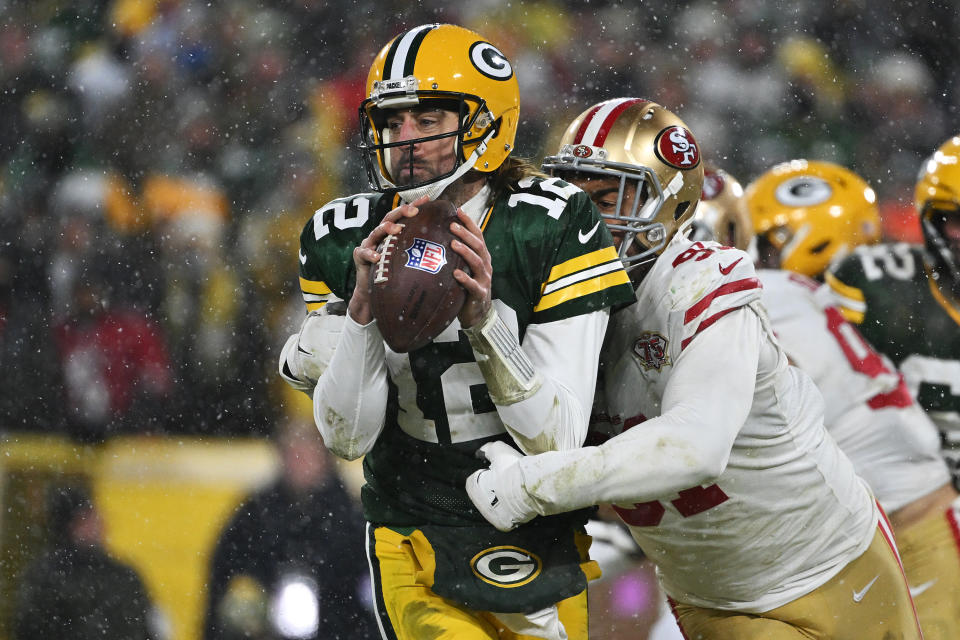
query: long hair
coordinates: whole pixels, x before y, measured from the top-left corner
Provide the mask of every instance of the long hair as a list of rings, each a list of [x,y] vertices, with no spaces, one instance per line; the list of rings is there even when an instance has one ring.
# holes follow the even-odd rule
[[[517,190],[517,183],[523,179],[531,176],[540,177],[548,177],[534,163],[527,159],[513,156],[508,156],[501,165],[493,174],[490,180],[493,195],[506,191],[512,192]]]

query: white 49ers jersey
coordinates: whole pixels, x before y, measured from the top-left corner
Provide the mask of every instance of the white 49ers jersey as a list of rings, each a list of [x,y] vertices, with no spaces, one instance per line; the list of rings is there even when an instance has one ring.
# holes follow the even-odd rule
[[[891,363],[872,348],[835,307],[821,309],[814,295],[819,284],[804,276],[781,270],[759,270],[763,286],[763,301],[778,339],[792,362],[812,377],[824,397],[826,427],[856,468],[858,474],[866,480],[883,508],[890,513],[949,482],[949,472],[939,452],[939,437],[936,427],[915,402],[899,374]]]
[[[824,430],[822,398],[810,378],[789,364],[773,335],[760,301],[761,285],[748,254],[710,242],[692,242],[677,238],[665,250],[637,290],[638,303],[612,315],[602,359],[603,392],[612,429],[623,432],[597,446],[520,459],[524,487],[542,512],[551,513],[594,503],[612,503],[645,553],[656,563],[664,590],[675,600],[697,606],[760,613],[785,604],[821,586],[866,549],[874,534],[878,516],[877,506],[851,464]]]

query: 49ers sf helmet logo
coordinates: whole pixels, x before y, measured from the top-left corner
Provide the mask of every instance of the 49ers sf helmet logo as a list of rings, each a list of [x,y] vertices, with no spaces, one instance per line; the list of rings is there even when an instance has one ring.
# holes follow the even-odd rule
[[[633,350],[645,370],[654,369],[659,372],[663,366],[670,364],[670,360],[667,350],[668,341],[665,337],[658,333],[654,332],[645,332],[638,337],[633,346]]]
[[[672,126],[661,131],[657,136],[654,146],[657,157],[665,163],[677,169],[688,170],[697,167],[700,162],[700,157],[698,145],[690,132],[681,126]]]
[[[509,588],[521,586],[530,582],[538,576],[542,569],[542,561],[534,554],[516,546],[498,546],[486,549],[473,557],[470,562],[471,567],[475,575],[483,581],[495,586]]]
[[[572,152],[575,157],[581,158],[585,158],[589,157],[593,155],[593,151],[590,146],[584,145],[578,145],[573,148]]]

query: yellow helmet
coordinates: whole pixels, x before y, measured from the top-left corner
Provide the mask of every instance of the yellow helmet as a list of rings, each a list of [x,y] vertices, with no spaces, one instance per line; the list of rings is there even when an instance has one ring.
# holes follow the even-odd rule
[[[915,203],[920,219],[926,247],[933,261],[933,265],[940,277],[946,279],[954,290],[960,292],[960,247],[953,245],[944,232],[944,227],[948,217],[955,218],[960,215],[960,136],[954,136],[939,147],[922,165],[915,190]]]
[[[672,112],[656,103],[636,98],[617,98],[596,104],[581,113],[568,127],[562,137],[558,154],[544,159],[542,168],[549,173],[582,173],[617,177],[621,179],[615,216],[604,216],[609,229],[625,233],[619,249],[621,259],[628,268],[655,259],[675,234],[691,217],[701,194],[703,175],[699,146],[683,121]],[[637,195],[631,211],[621,210],[628,179],[635,182]],[[630,245],[639,245],[640,251],[635,255],[627,256]]]
[[[408,190],[442,182],[440,190],[470,169],[486,172],[496,171],[513,149],[519,117],[519,89],[513,67],[500,50],[473,31],[451,24],[429,24],[416,27],[397,36],[379,52],[369,72],[366,85],[367,98],[360,105],[362,151],[371,188],[381,191],[396,186],[397,182],[390,172],[385,152],[393,148],[408,147],[427,140],[448,137],[455,141],[458,152],[456,166],[446,174],[403,187]],[[441,101],[442,108],[460,113],[460,126],[456,131],[427,138],[391,143],[384,135],[386,110],[408,108],[432,100]]]
[[[747,205],[751,215],[760,253],[771,250],[779,254],[780,267],[815,278],[820,277],[832,262],[840,259],[858,245],[878,243],[881,238],[881,228],[875,192],[863,179],[853,172],[833,163],[798,159],[776,165],[751,183],[746,190]]]
[[[744,195],[744,190],[739,181],[727,172],[706,162],[701,200],[697,206],[692,221],[691,240],[715,240],[725,245],[748,251],[754,238],[753,226]]]

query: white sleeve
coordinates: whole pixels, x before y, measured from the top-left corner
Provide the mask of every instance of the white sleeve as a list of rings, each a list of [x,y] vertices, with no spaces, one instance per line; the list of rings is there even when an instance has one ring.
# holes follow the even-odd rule
[[[733,442],[748,416],[753,400],[761,341],[766,339],[760,318],[749,307],[742,307],[699,334],[676,361],[675,370],[665,389],[661,415],[634,427],[598,446],[526,457],[519,461],[525,489],[541,514],[553,514],[601,503],[637,503],[668,496],[688,488],[710,483],[725,470]]]
[[[498,413],[508,431],[523,451],[529,454],[559,450],[574,449],[582,445],[586,437],[597,377],[600,350],[609,318],[609,309],[594,312],[540,325],[529,325],[521,347],[538,373],[542,384],[530,397],[509,405],[497,405]]]
[[[360,326],[347,314],[339,340],[329,365],[320,377],[313,394],[314,418],[326,446],[337,456],[349,460],[357,459],[370,450],[384,426],[388,392],[385,350],[382,336],[375,322]]]

